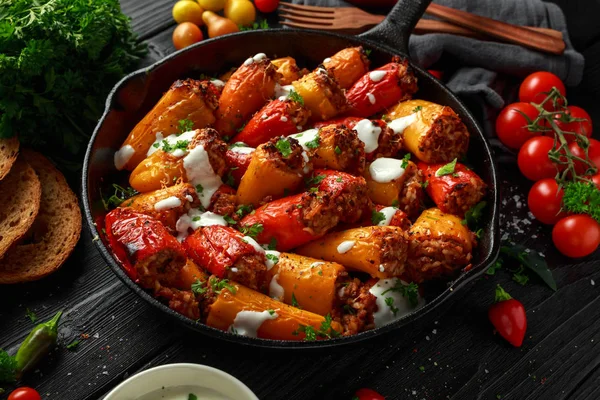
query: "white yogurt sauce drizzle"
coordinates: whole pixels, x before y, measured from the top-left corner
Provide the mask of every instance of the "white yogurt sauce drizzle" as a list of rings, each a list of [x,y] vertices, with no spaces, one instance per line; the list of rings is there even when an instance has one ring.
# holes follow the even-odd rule
[[[317,262],[313,262],[310,267],[313,268],[317,267],[318,266],[323,265],[326,263],[324,262],[319,261]]]
[[[194,139],[196,135],[196,131],[192,130],[192,131],[185,132],[180,134],[173,134],[163,138],[162,134],[157,133],[155,142],[150,147],[146,155],[149,156],[158,150],[163,148],[163,140],[167,142],[169,145],[174,146],[180,141],[187,141],[188,143]],[[188,154],[188,149],[177,149],[169,153],[174,156],[179,158]]]
[[[187,213],[181,216],[176,223],[176,229],[178,233],[177,239],[181,242],[188,236],[189,229],[196,230],[201,227],[216,225],[226,226],[228,225],[223,216],[209,211],[205,212],[201,211],[198,209],[190,209]]]
[[[382,129],[378,126],[368,119],[364,119],[357,122],[353,129],[357,132],[359,139],[364,143],[365,147],[365,153],[370,153],[374,151],[378,148],[378,142]]]
[[[154,208],[157,211],[162,211],[167,210],[181,206],[182,202],[178,197],[174,196],[171,196],[167,198],[159,201],[155,203]]]
[[[373,106],[376,102],[376,99],[374,95],[371,93],[367,93],[367,96],[369,101]]]
[[[286,85],[282,86],[276,83],[275,88],[275,97],[279,98],[279,100],[284,101],[294,89],[293,85]]]
[[[285,290],[278,282],[279,274],[275,274],[272,278],[269,285],[269,296],[280,301],[282,301],[284,297],[285,291]]]
[[[207,153],[202,145],[197,145],[196,147],[190,150],[183,160],[183,164],[189,183],[196,187],[201,184],[202,190],[198,192],[198,196],[204,208],[208,208],[213,195],[223,183],[220,177],[214,172]]]
[[[402,177],[405,172],[404,168],[401,167],[403,161],[398,159],[381,157],[375,160],[369,165],[369,170],[371,177],[375,182],[382,183],[387,183],[399,178]]]
[[[193,197],[190,195],[186,195],[185,197],[187,201],[191,203],[192,202],[194,201]]]
[[[386,71],[380,71],[377,70],[370,72],[369,75],[370,80],[374,82],[378,82],[382,80],[386,75]]]
[[[246,147],[235,146],[230,149],[232,152],[244,154],[250,154],[254,152],[255,150],[255,148],[246,146]]]
[[[395,134],[402,134],[406,128],[417,120],[417,113],[414,113],[397,119],[395,119],[389,123],[388,122],[388,126],[393,130]]]
[[[242,239],[249,244],[259,253],[265,253],[265,250],[253,238],[249,236],[244,236]]]
[[[382,213],[385,217],[385,219],[379,222],[378,225],[381,226],[386,226],[390,225],[390,223],[397,210],[395,207],[385,207],[378,212]]]
[[[229,329],[229,331],[242,336],[252,337],[256,338],[258,330],[263,323],[268,320],[275,320],[279,315],[275,312],[271,313],[265,310],[261,312],[255,311],[239,311]]]
[[[332,61],[332,59],[328,57],[329,58],[325,58],[323,61],[323,63],[328,63]]]
[[[377,311],[373,313],[374,319],[374,323],[376,328],[390,323],[410,313],[424,304],[423,300],[419,295],[419,304],[414,308],[412,308],[407,299],[398,292],[390,290],[383,294],[387,290],[395,286],[398,278],[392,278],[388,279],[380,279],[369,291],[376,299]],[[393,306],[398,309],[395,316],[392,311],[391,307],[386,304],[386,298],[393,298]],[[401,281],[403,284],[408,285],[408,283]]]
[[[273,260],[267,257],[266,260],[265,264],[268,271],[269,270],[271,269],[276,265],[276,261]],[[280,256],[280,252],[273,250],[266,250],[265,253],[265,255],[270,255],[279,258]]]
[[[307,142],[311,142],[312,141],[317,137],[319,129],[309,129],[305,131],[295,134],[289,136],[295,139],[296,139],[306,152],[310,150],[306,145]]]
[[[125,145],[118,150],[114,155],[114,165],[118,170],[122,170],[129,161],[135,152],[134,148],[130,145]]]
[[[356,241],[351,240],[349,241],[344,241],[337,246],[337,251],[339,254],[343,254],[347,252],[353,248],[356,243]]]
[[[211,79],[210,82],[214,85],[218,87],[224,87],[225,83],[222,81],[218,79]]]

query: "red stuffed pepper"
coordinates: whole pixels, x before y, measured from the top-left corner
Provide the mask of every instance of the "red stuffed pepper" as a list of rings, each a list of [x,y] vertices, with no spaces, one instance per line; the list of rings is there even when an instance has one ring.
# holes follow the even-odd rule
[[[108,242],[116,257],[129,277],[140,284],[144,288],[158,291],[163,285],[168,287],[175,286],[179,277],[179,272],[186,262],[186,254],[184,249],[174,236],[172,236],[160,222],[151,217],[134,211],[128,208],[116,208],[107,214],[105,220],[105,226]]]
[[[329,194],[336,207],[339,217],[340,222],[347,223],[354,223],[360,220],[363,214],[363,210],[368,209],[371,203],[368,196],[366,182],[364,178],[339,171],[331,170],[315,170],[311,179],[307,181],[311,191],[317,191]]]
[[[234,143],[226,153],[225,155],[226,163],[228,167],[228,171],[226,174],[226,181],[229,185],[238,186],[242,177],[248,168],[255,148],[238,145],[239,143]]]
[[[417,80],[410,68],[406,59],[401,61],[398,57],[392,62],[363,75],[348,91],[346,95],[350,108],[348,114],[352,116],[367,117],[383,111],[387,108],[394,105],[400,101],[410,99],[417,90]]]
[[[448,173],[438,173],[443,166],[451,164],[427,164],[419,161],[418,167],[422,172],[426,185],[426,192],[442,212],[462,216],[485,196],[486,185],[478,175],[464,165],[459,163],[455,164],[453,171],[448,170]]]
[[[280,98],[272,101],[267,104],[253,116],[238,135],[233,139],[237,142],[243,142],[254,148],[270,139],[277,136],[285,136],[296,133],[302,130],[307,121],[310,114],[303,105],[299,102],[290,98],[284,99]]]
[[[365,157],[367,161],[371,161],[376,158],[381,157],[395,157],[403,147],[403,136],[397,134],[388,126],[386,122],[380,119],[373,119],[371,120],[358,117],[346,117],[323,122],[315,124],[316,129],[330,125],[339,127],[343,125],[357,132],[358,138],[363,142],[365,150]]]
[[[365,214],[362,221],[363,226],[375,225],[380,226],[394,226],[402,228],[404,230],[408,230],[411,226],[410,220],[405,212],[395,207],[379,205],[375,205],[370,214]]]
[[[219,225],[213,225],[200,228],[184,240],[183,245],[189,257],[210,273],[220,278],[227,278],[245,285],[256,290],[264,291],[266,269],[264,252],[253,239],[232,228]]]
[[[261,227],[256,239],[260,243],[269,243],[274,242],[278,251],[286,251],[311,241],[322,236],[339,223],[339,212],[334,200],[328,193],[318,192],[313,193],[307,192],[273,201],[261,207],[251,214],[242,219],[240,226],[250,229],[254,227]]]

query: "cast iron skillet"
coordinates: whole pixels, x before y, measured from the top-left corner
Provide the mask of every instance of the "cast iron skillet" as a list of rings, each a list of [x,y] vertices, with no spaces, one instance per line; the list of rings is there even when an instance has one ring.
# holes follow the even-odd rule
[[[408,56],[408,36],[431,0],[400,0],[382,23],[371,30],[357,37],[307,30],[280,29],[242,32],[207,40],[173,54],[147,68],[135,72],[122,79],[109,94],[104,113],[97,126],[90,141],[84,162],[82,181],[82,196],[86,218],[93,237],[103,238],[95,242],[102,255],[117,276],[144,300],[186,326],[206,335],[238,343],[265,347],[298,348],[335,346],[361,341],[396,329],[411,322],[437,307],[459,289],[478,276],[495,260],[499,250],[498,209],[498,196],[495,170],[490,150],[478,125],[462,103],[442,84],[421,68],[410,63],[418,79],[419,90],[416,97],[451,106],[466,125],[471,135],[468,160],[489,187],[483,233],[473,258],[473,267],[446,285],[440,285],[429,295],[425,306],[395,322],[357,335],[316,342],[299,342],[258,339],[229,334],[193,321],[173,311],[150,295],[128,278],[112,255],[101,232],[101,223],[106,212],[101,203],[101,188],[108,188],[112,182],[126,181],[126,174],[115,169],[112,156],[138,121],[147,113],[174,81],[181,78],[198,76],[202,73],[213,74],[241,64],[246,58],[260,52],[266,53],[268,57],[289,56],[312,69],[327,57],[344,48],[359,45],[372,50],[370,58],[374,67],[388,63],[393,55]]]

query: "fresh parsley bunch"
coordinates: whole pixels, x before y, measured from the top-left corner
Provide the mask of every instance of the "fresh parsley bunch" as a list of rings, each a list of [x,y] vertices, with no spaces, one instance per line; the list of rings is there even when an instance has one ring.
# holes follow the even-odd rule
[[[45,153],[70,159],[81,154],[102,112],[107,94],[116,81],[133,68],[145,53],[145,45],[138,43],[130,25],[130,19],[122,13],[117,0],[0,0],[0,137],[5,138],[17,135],[23,145],[44,148]]]

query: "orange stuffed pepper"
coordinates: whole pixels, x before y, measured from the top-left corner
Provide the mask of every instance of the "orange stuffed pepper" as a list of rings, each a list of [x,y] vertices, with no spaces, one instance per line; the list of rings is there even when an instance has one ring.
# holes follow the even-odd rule
[[[277,71],[281,76],[279,80],[279,85],[288,85],[295,81],[299,79],[309,71],[299,69],[294,58],[290,57],[283,57],[271,61],[275,66]]]
[[[357,47],[352,47],[341,50],[331,57],[324,60],[322,65],[327,70],[330,75],[334,77],[342,89],[348,89],[362,76],[369,71],[370,62],[362,46]]]
[[[347,102],[343,91],[333,77],[331,77],[325,69],[320,68],[292,83],[293,88],[300,96],[303,99],[305,107],[311,112],[311,119],[317,121],[330,119],[347,110]]]

